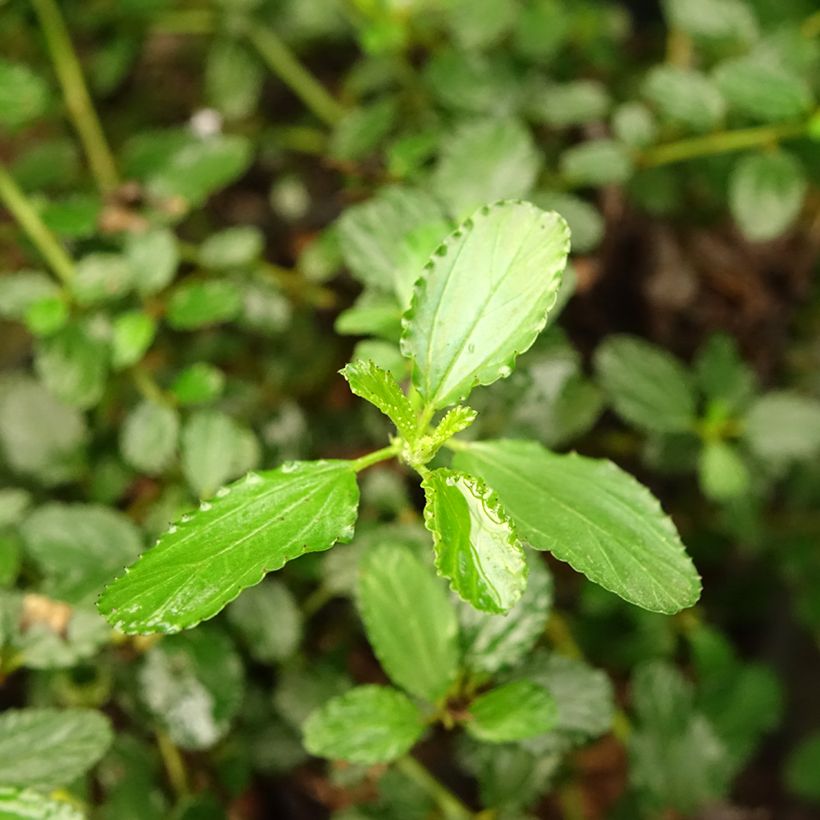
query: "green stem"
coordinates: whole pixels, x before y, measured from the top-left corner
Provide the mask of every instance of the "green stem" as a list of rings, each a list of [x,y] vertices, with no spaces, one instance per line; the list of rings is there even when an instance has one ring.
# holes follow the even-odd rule
[[[285,43],[268,27],[252,22],[247,31],[247,37],[268,66],[305,104],[315,115],[328,125],[333,126],[340,120],[344,113],[343,108],[299,61]]]
[[[397,455],[400,449],[398,444],[392,444],[385,447],[367,454],[357,459],[351,461],[351,465],[357,473],[376,463],[389,459]]]
[[[643,167],[653,167],[680,162],[703,156],[714,155],[774,144],[782,140],[796,138],[806,135],[809,126],[808,122],[762,126],[718,132],[698,137],[684,139],[646,149],[639,157],[638,162]]]
[[[476,816],[461,800],[439,781],[423,766],[413,756],[407,755],[396,762],[396,768],[413,781],[433,798],[441,810],[443,815],[451,820],[472,820]]]
[[[115,162],[103,132],[84,79],[81,67],[59,8],[55,0],[32,0],[32,4],[38,16],[70,116],[81,140],[92,173],[100,190],[104,193],[115,189],[119,183]]]
[[[59,279],[68,286],[75,274],[74,264],[57,239],[47,227],[25,194],[16,183],[4,165],[0,161],[0,199]]]
[[[184,760],[180,752],[165,732],[157,729],[156,734],[157,744],[169,781],[176,796],[181,799],[189,794],[188,778]]]

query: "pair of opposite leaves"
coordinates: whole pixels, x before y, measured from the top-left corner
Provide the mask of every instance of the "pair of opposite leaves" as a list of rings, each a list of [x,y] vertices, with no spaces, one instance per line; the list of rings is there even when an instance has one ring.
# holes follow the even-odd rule
[[[526,585],[526,564],[518,534],[533,547],[547,550],[623,598],[653,611],[674,612],[697,601],[701,584],[672,524],[648,491],[610,462],[552,454],[533,442],[473,442],[455,457],[455,469],[423,470],[426,497],[425,522],[434,535],[437,567],[460,595],[481,609],[502,613],[515,603]],[[98,608],[116,628],[129,633],[176,632],[213,616],[244,589],[303,553],[323,550],[352,537],[359,504],[354,463],[338,460],[288,463],[276,470],[253,473],[225,488],[169,529],[149,551],[102,593]],[[524,202],[503,202],[483,207],[443,242],[426,266],[403,320],[402,352],[413,362],[413,384],[423,404],[422,417],[460,401],[476,385],[487,385],[510,374],[517,355],[532,346],[556,300],[569,248],[569,231],[562,217]],[[454,407],[431,434],[418,429],[419,414],[389,374],[368,363],[355,363],[344,370],[353,390],[387,413],[405,442],[427,447],[423,458],[429,459],[448,437],[468,425],[475,415],[468,407]]]

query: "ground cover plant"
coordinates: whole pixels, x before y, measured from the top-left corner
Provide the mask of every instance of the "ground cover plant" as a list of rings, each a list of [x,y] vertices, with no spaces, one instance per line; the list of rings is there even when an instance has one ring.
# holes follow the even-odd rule
[[[0,5],[0,810],[2,818],[459,818],[813,818],[820,809],[820,471],[820,403],[817,266],[820,241],[820,16],[811,0],[668,0],[658,3],[539,0],[215,0],[211,2],[7,0]]]

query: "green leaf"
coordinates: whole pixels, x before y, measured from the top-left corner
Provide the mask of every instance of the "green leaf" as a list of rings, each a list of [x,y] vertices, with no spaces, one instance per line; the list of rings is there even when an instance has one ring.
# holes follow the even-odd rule
[[[748,405],[756,390],[756,377],[751,368],[743,361],[733,337],[725,334],[713,334],[698,352],[694,365],[695,374],[700,389],[711,402],[720,405],[724,412],[732,414],[739,412]]]
[[[404,545],[386,541],[367,551],[360,562],[356,601],[370,642],[381,664],[393,682],[415,696],[434,702],[441,698],[455,679],[458,669],[457,619],[454,607],[444,588],[428,566],[424,564]]]
[[[176,451],[179,428],[179,417],[174,409],[145,398],[130,411],[123,424],[120,437],[120,450],[125,461],[134,468],[149,475],[158,475],[173,462]]]
[[[42,77],[27,66],[4,59],[0,59],[0,125],[15,130],[32,122],[43,116],[49,108],[51,96],[49,86]]]
[[[368,685],[357,687],[343,695],[334,698],[312,714],[304,724],[304,743],[309,752],[314,755],[368,765],[391,762],[409,751],[425,731],[425,724],[417,707],[402,693],[389,687]]]
[[[658,125],[651,111],[643,103],[633,101],[624,103],[617,107],[612,116],[612,128],[614,134],[620,142],[631,148],[645,148],[657,140]]]
[[[784,464],[794,461],[807,461],[815,457],[820,451],[820,401],[794,392],[782,390],[769,392],[755,401],[747,414],[743,431],[744,439],[752,451],[763,460],[778,464]]]
[[[13,376],[0,380],[0,445],[6,462],[13,471],[32,476],[49,485],[63,483],[75,477],[82,464],[83,450],[87,437],[87,431],[82,414],[75,408],[57,399],[39,382],[25,377]]]
[[[538,192],[532,196],[532,202],[542,209],[556,211],[566,220],[572,239],[572,253],[584,253],[594,250],[600,243],[603,238],[605,230],[605,223],[602,215],[592,204],[572,194],[559,192]]]
[[[820,803],[820,779],[816,776],[820,768],[820,732],[806,736],[791,752],[786,763],[785,779],[791,793],[814,803]]]
[[[387,372],[396,380],[409,376],[408,362],[402,355],[397,344],[376,339],[364,339],[357,343],[351,356],[352,362],[366,362],[371,361],[378,367]]]
[[[67,504],[52,502],[36,509],[20,526],[27,554],[38,566],[47,579],[45,589],[51,597],[75,604],[91,600],[124,564],[134,560],[142,550],[142,541],[139,531],[125,515],[113,509],[94,504]]]
[[[554,699],[546,688],[529,680],[523,679],[504,684],[481,695],[469,707],[469,718],[464,724],[467,732],[478,740],[494,743],[503,743],[521,740],[549,732],[556,724],[557,711]]]
[[[555,128],[566,128],[604,119],[610,107],[610,98],[605,86],[600,82],[592,80],[575,80],[567,83],[551,83],[538,91],[537,98],[530,103],[528,109],[533,119]]]
[[[253,659],[261,663],[271,663],[284,660],[293,654],[299,644],[302,634],[302,614],[296,601],[285,584],[275,580],[267,580],[249,589],[228,606],[227,615],[229,621],[239,634]]]
[[[389,186],[380,190],[376,196],[366,202],[346,209],[338,222],[339,241],[344,260],[354,276],[365,285],[387,292],[395,292],[398,282],[397,275],[401,261],[403,241],[415,230],[429,224],[439,224],[443,219],[440,208],[434,199],[427,194],[416,189]],[[431,243],[431,251],[436,243]]]
[[[664,0],[662,5],[670,28],[677,29],[699,40],[750,43],[758,36],[758,26],[751,5],[744,0]]]
[[[113,324],[113,335],[111,343],[111,363],[113,368],[120,369],[131,366],[139,362],[151,346],[156,333],[156,320],[145,312],[138,310],[134,310],[118,315]]]
[[[458,219],[462,219],[485,203],[526,196],[531,190],[541,166],[542,160],[529,132],[519,121],[511,119],[480,119],[463,125],[443,142],[440,158],[431,181],[433,191],[444,204],[449,214]]]
[[[76,193],[60,198],[53,198],[44,202],[40,208],[40,214],[45,225],[53,232],[66,239],[89,239],[96,233],[104,203],[98,193]],[[124,286],[126,268],[119,265],[111,271],[111,295],[100,294],[93,297],[99,302],[113,298],[118,298],[121,294],[120,288],[128,289]],[[74,279],[73,286],[78,289],[78,299],[87,298],[82,279]],[[102,256],[117,257],[117,254],[109,254],[103,253]]]
[[[49,336],[64,328],[69,318],[69,308],[65,300],[59,296],[48,296],[31,303],[26,310],[24,319],[27,327],[32,334],[38,336]]]
[[[778,61],[763,54],[752,54],[724,61],[715,69],[714,78],[731,110],[757,121],[768,123],[779,123],[801,118],[808,113],[813,103],[811,89],[805,80],[785,67]]]
[[[21,488],[5,487],[0,490],[0,529],[16,524],[20,521],[31,502],[31,496],[29,492]]]
[[[393,295],[366,288],[350,308],[342,311],[337,318],[334,327],[336,332],[343,335],[373,335],[392,342],[398,342],[401,334],[401,321],[402,309]]]
[[[251,474],[221,490],[211,502],[202,502],[198,511],[174,524],[142,558],[104,591],[97,606],[114,627],[128,633],[177,632],[215,615],[243,589],[258,583],[267,572],[281,568],[285,563],[305,553],[326,550],[336,542],[350,540],[357,514],[358,496],[355,474],[347,461],[291,462],[275,470]]]
[[[569,248],[569,233],[565,221],[557,214],[544,212],[525,202],[503,202],[483,207],[442,243],[426,266],[424,277],[417,282],[411,306],[403,320],[402,352],[414,361],[414,383],[430,407],[439,408],[463,399],[475,385],[486,385],[510,375],[516,356],[528,350],[544,327],[556,297]]]
[[[725,103],[715,84],[703,74],[693,69],[670,65],[657,65],[649,71],[643,84],[643,95],[658,111],[661,119],[675,125],[679,125],[697,132],[709,131],[717,126],[723,117],[725,109]]]
[[[521,598],[506,615],[482,612],[467,604],[462,604],[459,608],[460,631],[464,666],[476,673],[494,674],[503,668],[515,666],[527,656],[543,633],[546,626],[553,599],[553,580],[545,564],[538,555],[528,555],[528,576],[526,588]]]
[[[303,659],[296,658],[277,675],[277,683],[272,700],[278,712],[290,727],[299,730],[311,713],[320,707],[330,699],[342,694],[352,688],[352,682],[346,673],[337,665],[324,660],[311,660],[307,665]]]
[[[344,114],[335,127],[329,141],[328,150],[330,158],[341,163],[363,160],[376,150],[395,125],[397,120],[398,106],[394,98],[386,96],[373,103],[355,108]]]
[[[574,21],[571,10],[559,0],[538,0],[523,6],[519,14],[515,34],[515,50],[527,59],[541,63],[552,60],[573,33],[572,28]]]
[[[723,441],[717,440],[706,442],[699,456],[698,467],[698,476],[701,489],[706,496],[717,501],[726,501],[743,495],[748,491],[751,479],[747,466],[735,447]]]
[[[751,241],[765,241],[778,237],[791,227],[799,215],[807,189],[806,175],[800,163],[791,155],[783,151],[772,153],[755,153],[742,158],[734,167],[729,182],[729,203],[732,214],[744,235]]]
[[[413,441],[416,436],[417,419],[413,407],[393,376],[370,361],[350,362],[340,371],[348,383],[352,392],[368,401],[390,418],[400,435],[408,441]]]
[[[477,417],[477,413],[473,408],[463,405],[458,405],[448,410],[441,420],[429,435],[432,446],[437,453],[438,448],[455,435],[471,426]]]
[[[264,236],[259,228],[247,225],[231,227],[212,234],[206,238],[199,249],[198,257],[203,266],[212,269],[229,269],[248,265],[261,258],[264,248]]]
[[[624,146],[614,140],[602,138],[587,141],[568,148],[561,156],[559,165],[562,176],[572,185],[595,187],[626,182],[632,174],[633,168],[630,156]]]
[[[594,361],[596,372],[617,413],[627,422],[654,432],[684,432],[691,429],[695,419],[696,399],[690,377],[684,366],[671,354],[639,338],[617,334],[608,337],[596,350]]]
[[[585,458],[576,454],[556,455],[534,442],[501,440],[474,443],[455,457],[455,466],[481,478],[494,490],[515,525],[520,538],[535,548],[549,551],[594,582],[634,604],[650,611],[672,614],[696,603],[701,591],[700,578],[685,551],[673,523],[647,489],[610,461]]]
[[[86,327],[80,324],[71,324],[50,337],[38,340],[35,357],[35,369],[46,386],[54,395],[70,404],[84,410],[98,403],[105,389],[108,364],[108,353],[104,344],[92,335]]]
[[[438,573],[450,580],[452,589],[464,600],[484,611],[498,613],[508,611],[521,596],[526,586],[527,567],[522,547],[505,512],[494,495],[483,482],[470,475],[442,468],[429,472],[422,484],[426,500],[424,514],[425,526],[432,533]]]
[[[181,439],[182,468],[187,481],[198,496],[204,498],[213,495],[222,484],[242,474],[255,464],[247,464],[242,451],[246,443],[247,431],[236,423],[230,416],[215,410],[204,410],[193,414],[183,428]],[[256,449],[255,438],[251,446]],[[255,451],[251,460],[256,461]]]
[[[150,648],[138,673],[139,690],[141,697],[152,714],[166,730],[174,743],[186,749],[208,749],[226,734],[241,705],[244,687],[244,671],[241,659],[230,639],[221,631],[209,625],[190,633],[168,637]]]
[[[31,787],[43,790],[49,790],[68,785],[95,765],[111,743],[112,734],[109,722],[101,713],[88,709],[72,709],[31,708],[27,709],[9,709],[0,716],[0,784],[16,787]]]
[[[102,252],[94,252],[83,257],[76,263],[76,274],[71,284],[71,289],[78,304],[85,307],[111,302],[121,298],[127,294],[135,284],[133,272],[126,258],[118,254]]]
[[[31,306],[43,299],[59,296],[60,290],[51,277],[39,271],[29,270],[3,274],[0,278],[0,317],[8,319],[22,320]]]
[[[180,372],[172,384],[170,389],[179,403],[184,406],[211,402],[220,396],[224,388],[225,382],[225,377],[221,370],[205,362],[198,362]]]
[[[143,296],[151,295],[162,290],[173,281],[179,262],[179,251],[176,238],[171,230],[164,228],[154,228],[142,233],[130,233],[125,244],[125,254],[136,290]]]
[[[83,820],[83,814],[70,803],[51,799],[37,792],[28,790],[19,790],[4,786],[0,786],[0,819],[5,820]]]
[[[191,330],[228,321],[236,317],[242,306],[241,292],[234,283],[225,279],[184,283],[174,291],[168,303],[167,320],[170,326],[177,330]]]
[[[265,76],[264,68],[256,57],[243,43],[233,39],[220,39],[215,39],[208,52],[204,72],[206,100],[229,121],[244,119],[254,112],[258,104]]]

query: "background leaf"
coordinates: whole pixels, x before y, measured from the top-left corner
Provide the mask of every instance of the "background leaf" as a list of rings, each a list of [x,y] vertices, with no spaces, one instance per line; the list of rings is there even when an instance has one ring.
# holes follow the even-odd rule
[[[546,688],[529,680],[523,679],[504,684],[481,695],[473,701],[469,709],[470,718],[465,724],[466,731],[474,737],[485,742],[500,743],[526,739],[549,731],[556,725],[556,703]]]

